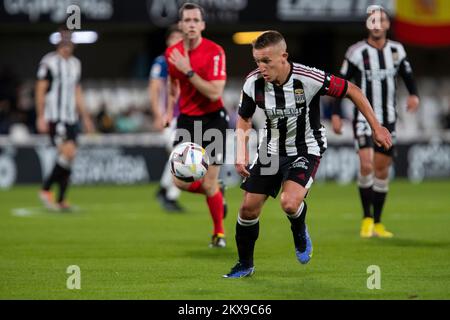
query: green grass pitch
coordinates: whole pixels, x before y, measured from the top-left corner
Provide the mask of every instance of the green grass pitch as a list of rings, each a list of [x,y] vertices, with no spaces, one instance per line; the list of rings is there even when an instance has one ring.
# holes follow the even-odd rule
[[[430,182],[416,185],[403,181],[395,181],[391,185],[385,210],[384,222],[395,235],[393,239],[359,239],[360,213],[359,196],[354,185],[341,186],[331,183],[313,185],[308,200],[308,224],[314,247],[314,256],[308,265],[301,265],[296,260],[288,221],[280,209],[279,200],[270,199],[266,204],[261,219],[260,236],[255,248],[255,261],[256,271],[253,277],[242,279],[224,279],[220,277],[233,266],[237,258],[234,236],[235,221],[242,194],[239,188],[227,189],[229,212],[225,222],[228,235],[228,247],[224,249],[208,249],[212,225],[204,199],[200,196],[183,193],[181,201],[187,212],[183,214],[168,214],[161,210],[154,197],[157,185],[72,187],[69,194],[70,200],[80,208],[79,212],[62,214],[43,211],[37,199],[37,186],[23,186],[0,192],[0,299],[276,299],[450,299],[450,181]],[[69,275],[65,271],[70,264],[81,268],[81,290],[68,290],[65,284]],[[368,290],[367,285],[367,268],[372,265],[380,266],[381,273],[381,289]]]

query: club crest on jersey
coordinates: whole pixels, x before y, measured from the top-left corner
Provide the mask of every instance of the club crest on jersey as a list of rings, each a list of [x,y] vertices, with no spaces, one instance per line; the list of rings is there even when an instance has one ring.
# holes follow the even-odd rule
[[[295,100],[296,104],[301,104],[306,102],[306,98],[303,89],[295,89],[294,92]]]

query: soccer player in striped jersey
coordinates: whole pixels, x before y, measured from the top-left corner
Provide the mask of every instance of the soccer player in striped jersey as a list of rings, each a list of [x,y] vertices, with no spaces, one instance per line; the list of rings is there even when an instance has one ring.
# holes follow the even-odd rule
[[[236,225],[236,239],[239,261],[224,278],[237,278],[249,276],[254,272],[253,254],[255,244],[259,233],[259,218],[263,205],[269,196],[276,198],[281,188],[281,206],[291,225],[296,256],[300,263],[307,264],[312,256],[312,244],[305,221],[307,206],[304,200],[311,186],[321,158],[327,146],[325,130],[320,121],[320,95],[327,95],[339,98],[348,97],[354,102],[365,117],[373,130],[376,143],[385,148],[391,147],[391,137],[387,129],[380,125],[368,101],[358,87],[347,81],[317,69],[308,67],[288,60],[287,46],[283,36],[278,31],[267,31],[260,35],[253,44],[253,56],[258,68],[249,75],[244,83],[238,112],[237,129],[238,144],[237,151],[236,170],[244,179],[241,188],[245,190]],[[266,114],[266,137],[259,146],[256,160],[247,168],[249,156],[245,141],[252,126],[251,119],[257,107]],[[279,161],[274,171],[269,173],[266,169],[273,164],[267,162],[263,152],[267,152],[272,161]]]
[[[77,149],[76,143],[78,132],[78,116],[82,117],[84,128],[88,133],[94,130],[90,117],[85,108],[82,90],[80,83],[81,75],[81,65],[80,60],[73,56],[74,45],[71,40],[71,33],[67,31],[60,31],[61,39],[57,46],[56,51],[49,53],[43,57],[39,65],[35,90],[35,95],[37,114],[37,128],[39,133],[49,133],[52,144],[58,148],[58,156],[54,167],[50,175],[45,179],[39,196],[44,205],[50,209],[69,210],[70,206],[65,199],[70,178],[72,165]],[[56,182],[59,186],[59,193],[55,203],[50,187]]]
[[[353,79],[367,97],[373,107],[378,121],[390,131],[395,143],[396,134],[395,129],[397,115],[396,102],[397,76],[402,77],[409,93],[407,104],[408,111],[415,112],[419,105],[419,99],[416,84],[414,80],[411,65],[408,60],[404,47],[400,43],[387,39],[387,32],[390,26],[389,16],[381,6],[370,6],[368,10],[368,38],[353,45],[347,51],[341,70],[342,77],[348,80]],[[393,233],[387,230],[381,222],[381,217],[389,185],[389,171],[394,154],[394,148],[386,150],[373,144],[372,133],[371,129],[363,115],[355,108],[353,126],[355,144],[360,160],[360,170],[358,176],[359,192],[363,210],[363,218],[360,232],[360,236],[364,238],[375,236],[386,238],[392,237]],[[333,130],[340,135],[342,127],[340,104],[338,100],[333,111],[332,120]]]

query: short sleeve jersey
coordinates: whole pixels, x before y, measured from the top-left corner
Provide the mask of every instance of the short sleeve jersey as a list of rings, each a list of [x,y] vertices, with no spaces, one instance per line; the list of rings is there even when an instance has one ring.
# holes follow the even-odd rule
[[[190,82],[186,75],[179,71],[175,66],[170,63],[168,58],[173,50],[177,49],[181,54],[185,54],[182,40],[176,44],[168,48],[165,55],[168,62],[168,71],[171,78],[179,80],[180,86],[180,97],[179,101],[180,113],[189,116],[200,116],[220,110],[223,106],[222,97],[216,101],[212,101],[197,90]],[[224,51],[221,46],[207,39],[202,38],[201,43],[194,49],[188,52],[192,69],[196,73],[203,79],[207,81],[222,80],[226,80],[226,60]]]

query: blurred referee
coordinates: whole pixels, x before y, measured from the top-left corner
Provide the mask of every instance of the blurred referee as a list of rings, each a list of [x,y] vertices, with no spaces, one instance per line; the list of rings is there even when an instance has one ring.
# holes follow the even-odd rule
[[[54,167],[51,173],[44,181],[39,197],[47,209],[66,211],[71,209],[65,198],[70,178],[72,165],[77,149],[76,143],[78,132],[78,120],[81,115],[84,128],[88,133],[93,132],[93,126],[89,116],[85,109],[80,81],[81,77],[81,65],[80,60],[73,56],[74,45],[71,40],[71,32],[66,30],[60,30],[61,39],[57,45],[56,50],[45,55],[40,62],[37,74],[37,81],[35,89],[35,94],[37,113],[37,128],[39,133],[49,133],[52,144],[58,148],[58,156]],[[59,193],[55,203],[51,188],[55,182],[59,187]]]

